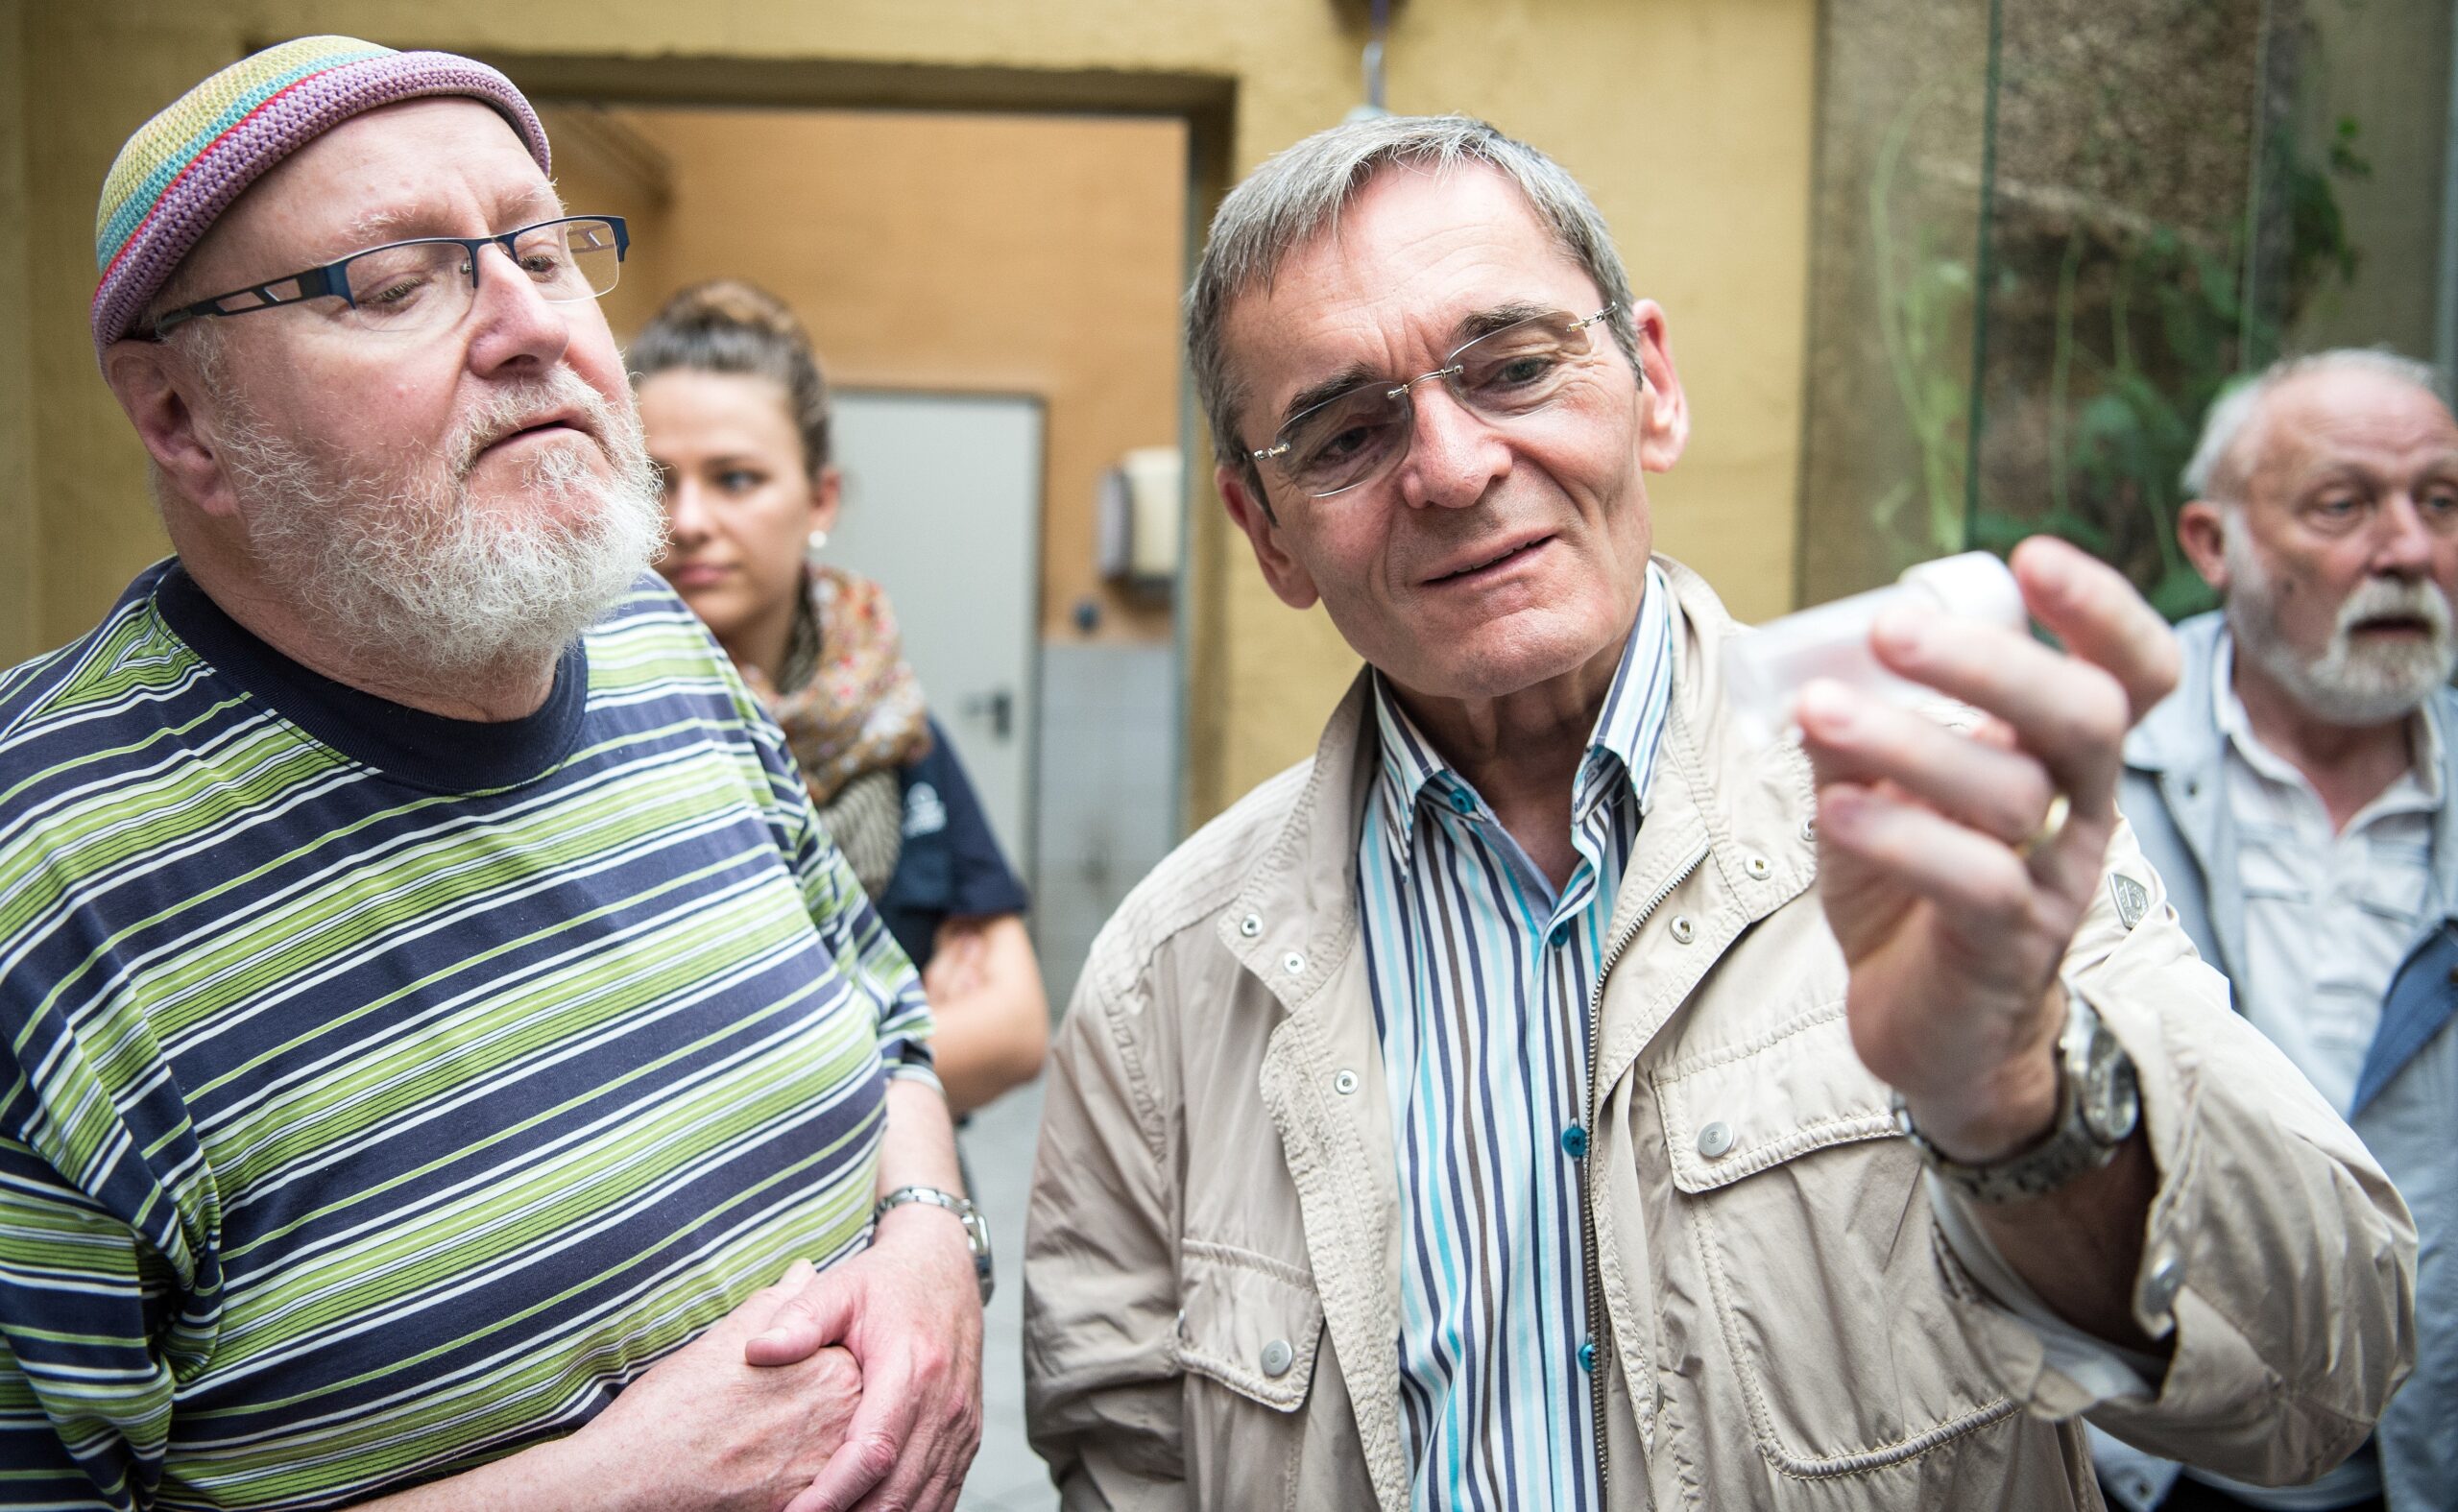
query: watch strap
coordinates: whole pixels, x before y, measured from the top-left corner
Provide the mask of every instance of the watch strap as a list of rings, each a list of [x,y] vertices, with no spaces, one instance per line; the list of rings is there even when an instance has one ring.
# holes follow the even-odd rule
[[[1926,1166],[1975,1203],[2000,1205],[2042,1196],[2112,1161],[2139,1120],[2134,1067],[2086,1001],[2068,988],[2068,1021],[2059,1040],[2059,1097],[2056,1121],[2040,1139],[1995,1161],[1967,1164],[1942,1153],[1920,1133],[1901,1093],[1891,1092],[1890,1107],[1898,1127],[1918,1151]],[[2113,1121],[2091,1116],[2092,1103],[2113,1101],[2123,1110]]]
[[[928,1186],[910,1185],[897,1188],[880,1199],[874,1209],[873,1221],[875,1225],[895,1208],[915,1202],[942,1208],[955,1215],[962,1226],[976,1270],[981,1302],[986,1306],[995,1290],[995,1274],[988,1227],[973,1201],[964,1196]]]

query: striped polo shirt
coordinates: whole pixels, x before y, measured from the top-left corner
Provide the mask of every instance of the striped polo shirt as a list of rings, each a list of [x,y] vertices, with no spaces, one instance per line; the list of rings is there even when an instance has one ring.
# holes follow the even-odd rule
[[[564,657],[544,708],[502,725],[453,721],[382,702],[287,660],[223,614],[175,563],[143,573],[97,631],[64,650],[0,675],[0,1503],[41,1506],[319,1507],[355,1502],[566,1433],[799,1257],[825,1264],[865,1243],[888,1078],[929,1075],[919,985],[814,816],[783,742],[695,618],[651,577]]]
[[[1578,866],[1558,894],[1469,783],[1444,762],[1377,675],[1374,693],[1381,768],[1361,842],[1360,891],[1369,980],[1394,1117],[1402,1214],[1401,1401],[1413,1506],[1432,1509],[1598,1508],[1580,1209],[1590,1007],[1616,893],[1638,833],[1675,671],[1670,588],[1651,564],[1640,610],[1594,728],[1571,798]]]

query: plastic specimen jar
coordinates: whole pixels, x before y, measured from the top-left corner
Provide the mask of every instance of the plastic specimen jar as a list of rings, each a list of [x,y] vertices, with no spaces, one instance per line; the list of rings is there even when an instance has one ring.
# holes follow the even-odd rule
[[[1892,585],[1804,610],[1735,636],[1724,645],[1723,660],[1728,701],[1746,734],[1754,741],[1772,742],[1792,727],[1798,688],[1813,678],[1827,678],[1908,707],[1950,705],[1952,701],[1936,689],[1896,676],[1877,661],[1868,637],[1878,614],[1897,604],[2021,632],[2028,629],[2028,615],[2014,576],[2001,559],[1988,552],[1969,552],[1912,566]]]

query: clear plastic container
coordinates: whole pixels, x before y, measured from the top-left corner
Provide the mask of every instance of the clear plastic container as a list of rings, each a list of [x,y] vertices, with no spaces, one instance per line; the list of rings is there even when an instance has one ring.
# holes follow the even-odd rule
[[[1946,615],[2025,632],[2029,619],[2014,575],[2001,560],[1987,552],[1969,552],[1916,565],[1903,573],[1896,584],[1801,611],[1731,637],[1723,651],[1727,698],[1746,735],[1771,743],[1791,730],[1798,688],[1811,678],[1829,678],[1910,708],[1949,702],[1939,690],[1897,677],[1878,662],[1869,643],[1870,628],[1881,612],[1901,603]]]

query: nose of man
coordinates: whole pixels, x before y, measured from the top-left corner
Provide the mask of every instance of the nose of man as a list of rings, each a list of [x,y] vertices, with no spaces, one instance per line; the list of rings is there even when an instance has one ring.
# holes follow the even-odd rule
[[[2386,498],[2376,518],[2368,567],[2371,574],[2411,580],[2430,575],[2434,564],[2435,548],[2441,542],[2423,514],[2421,502],[2411,491],[2399,490]]]
[[[1404,500],[1413,507],[1472,508],[1511,468],[1511,453],[1495,426],[1472,411],[1438,381],[1419,384],[1412,394],[1412,434],[1408,454],[1400,461],[1398,481]]]
[[[470,362],[473,371],[488,375],[517,364],[529,363],[542,369],[553,367],[570,347],[571,335],[568,311],[585,306],[594,312],[592,300],[574,305],[560,305],[547,301],[532,280],[504,248],[491,244],[478,254],[487,264],[480,269],[472,310]]]

